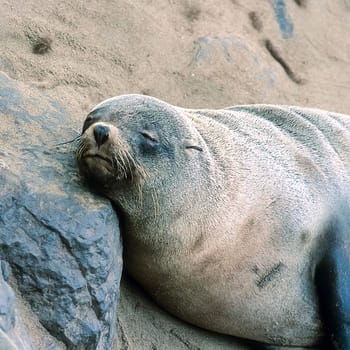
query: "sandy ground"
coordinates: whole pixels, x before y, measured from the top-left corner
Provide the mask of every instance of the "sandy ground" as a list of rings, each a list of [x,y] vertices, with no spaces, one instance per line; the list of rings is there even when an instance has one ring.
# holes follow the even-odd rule
[[[217,107],[245,103],[284,103],[311,106],[342,112],[349,112],[350,102],[347,96],[350,84],[350,41],[346,38],[350,28],[350,4],[344,0],[303,0],[304,6],[297,5],[300,1],[286,0],[285,25],[278,22],[275,1],[194,0],[84,1],[50,1],[37,0],[19,1],[1,0],[0,68],[12,77],[36,85],[63,103],[74,118],[83,119],[85,113],[96,103],[113,95],[135,92],[153,95],[174,104],[189,107]],[[32,46],[39,37],[48,37],[52,40],[51,49],[47,54],[38,55],[32,52]],[[296,82],[292,80],[266,47],[269,41],[296,77]],[[292,27],[291,34],[285,33],[287,24]]]
[[[27,0],[0,0],[0,69],[11,77],[35,86],[59,101],[72,116],[72,125],[81,125],[86,114],[95,104],[108,97],[126,93],[140,93],[152,95],[174,104],[186,107],[222,107],[235,104],[258,103],[273,103],[309,106],[350,114],[350,101],[348,97],[350,85],[350,0],[344,0],[178,0],[98,0],[79,1]],[[164,343],[154,340],[147,317],[132,321],[132,305],[136,305],[137,293],[124,282],[121,312],[124,338],[115,348],[127,349],[150,348],[165,349]],[[184,346],[189,349],[208,348],[198,343]],[[170,348],[183,349],[169,340]],[[145,308],[142,316],[153,312]],[[175,330],[172,339],[179,338]]]

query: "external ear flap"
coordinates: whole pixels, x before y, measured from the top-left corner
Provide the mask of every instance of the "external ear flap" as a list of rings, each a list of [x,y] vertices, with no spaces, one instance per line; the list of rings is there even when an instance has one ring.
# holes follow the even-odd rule
[[[203,150],[200,146],[192,145],[188,145],[190,146],[185,146],[186,149],[194,149],[198,151],[203,151]]]
[[[202,152],[203,150],[203,148],[197,144],[199,143],[192,140],[185,140],[184,145],[185,149],[194,149],[194,150]]]

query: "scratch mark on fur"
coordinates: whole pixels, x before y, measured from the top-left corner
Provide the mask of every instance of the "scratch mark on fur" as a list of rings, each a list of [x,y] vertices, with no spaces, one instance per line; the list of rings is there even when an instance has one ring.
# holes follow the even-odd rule
[[[259,289],[261,289],[265,288],[267,284],[273,280],[279,273],[284,266],[285,266],[282,262],[278,262],[278,263],[273,265],[272,267],[268,269],[268,271],[261,276],[260,277],[257,281],[256,284]],[[255,269],[254,273],[255,271],[256,273],[259,272]]]

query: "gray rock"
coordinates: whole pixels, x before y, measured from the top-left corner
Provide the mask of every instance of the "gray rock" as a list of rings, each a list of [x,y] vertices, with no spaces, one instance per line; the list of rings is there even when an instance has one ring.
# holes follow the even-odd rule
[[[21,294],[29,304],[44,327],[53,335],[64,343],[68,349],[110,349],[115,331],[116,314],[122,265],[122,250],[117,217],[108,201],[92,194],[82,187],[75,163],[74,150],[70,145],[57,146],[57,144],[77,136],[73,122],[57,102],[22,83],[12,80],[5,75],[0,74],[0,197],[0,257],[9,263]]]
[[[15,295],[13,291],[6,281],[8,278],[8,266],[4,261],[0,261],[0,267],[1,265],[0,274],[0,329],[6,332],[10,331],[14,327],[15,323]]]
[[[0,330],[0,350],[18,350],[18,349],[14,343],[6,333],[1,329]]]
[[[0,261],[0,350],[34,350],[30,340],[24,328],[21,320],[17,314],[15,304],[15,294],[11,287],[7,283],[9,275],[9,269],[8,264],[4,261]]]

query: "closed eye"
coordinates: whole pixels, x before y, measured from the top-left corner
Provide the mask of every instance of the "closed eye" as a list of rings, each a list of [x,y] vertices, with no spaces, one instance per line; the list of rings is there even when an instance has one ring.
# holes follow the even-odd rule
[[[156,139],[153,135],[146,131],[141,131],[140,134],[145,138],[155,143],[159,143],[158,139]]]

